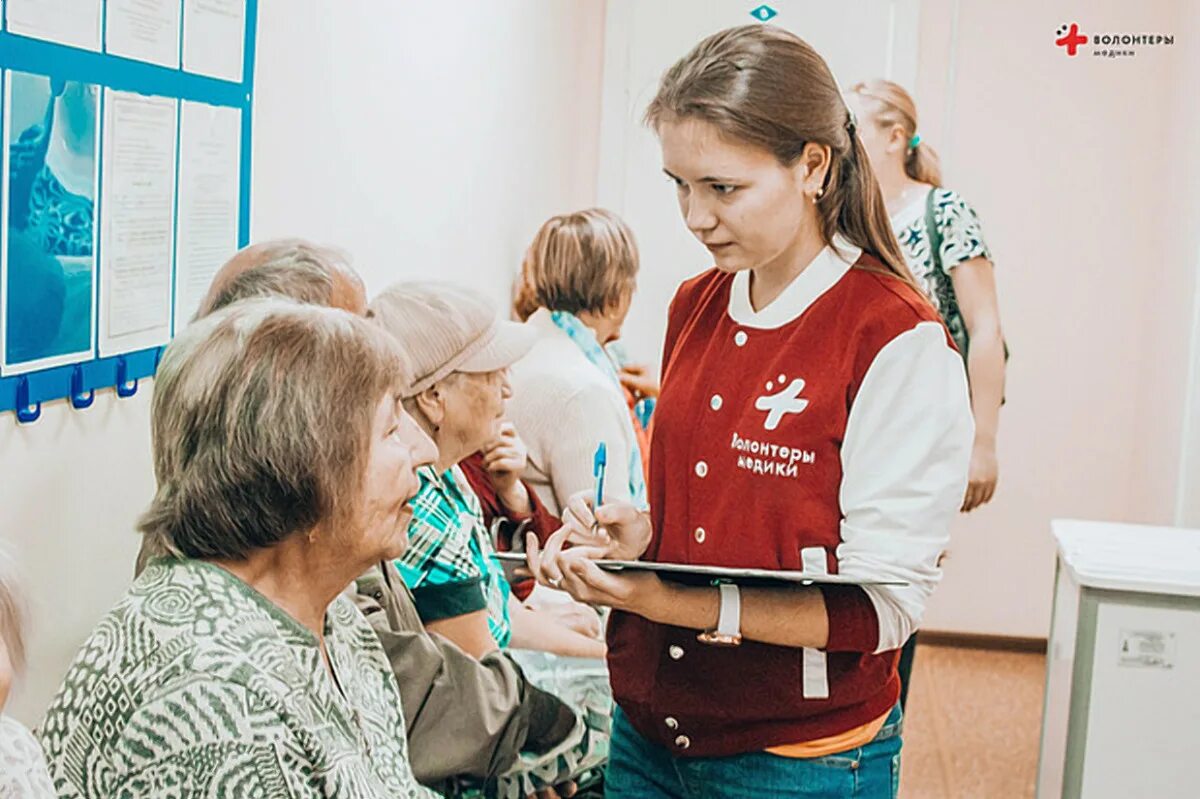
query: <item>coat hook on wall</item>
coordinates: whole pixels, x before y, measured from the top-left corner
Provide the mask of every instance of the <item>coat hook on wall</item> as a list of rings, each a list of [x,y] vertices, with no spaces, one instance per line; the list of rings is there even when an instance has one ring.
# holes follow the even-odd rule
[[[71,386],[70,401],[73,408],[80,410],[90,407],[93,403],[95,399],[95,389],[85,391],[83,387],[83,366],[80,364],[74,367],[71,379]]]
[[[135,379],[131,380],[128,377],[128,365],[125,357],[119,357],[116,366],[116,385],[115,387],[117,395],[122,398],[128,398],[133,396],[137,393],[139,380]]]
[[[19,422],[27,424],[37,421],[40,417],[41,411],[41,402],[31,403],[29,397],[29,382],[27,377],[21,377],[17,385],[16,392],[16,414]]]

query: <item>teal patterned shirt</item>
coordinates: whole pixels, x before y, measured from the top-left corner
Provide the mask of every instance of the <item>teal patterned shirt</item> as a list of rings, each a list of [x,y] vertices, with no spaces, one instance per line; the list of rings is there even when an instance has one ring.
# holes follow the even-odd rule
[[[409,547],[395,565],[413,595],[419,613],[425,624],[486,609],[490,631],[498,646],[507,647],[511,637],[509,602],[511,592],[484,521],[479,501],[459,467],[455,466],[440,474],[430,466],[416,470],[420,481],[420,492],[410,503],[414,513],[408,529]]]
[[[158,797],[353,799],[435,796],[415,781],[407,758],[405,729],[396,681],[374,632],[348,599],[338,596],[326,613],[324,637],[330,668],[325,667],[315,635],[264,597],[221,568],[201,561],[161,561],[152,564],[97,626],[69,670],[42,726],[42,744],[59,798],[132,799]]]

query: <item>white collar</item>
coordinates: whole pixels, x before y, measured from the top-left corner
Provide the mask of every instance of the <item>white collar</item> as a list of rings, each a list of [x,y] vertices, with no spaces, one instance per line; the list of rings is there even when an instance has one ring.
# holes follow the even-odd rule
[[[796,319],[822,295],[839,281],[859,258],[863,251],[838,235],[834,240],[834,247],[825,246],[774,301],[760,311],[755,311],[750,300],[750,286],[751,270],[743,270],[735,274],[732,284],[728,312],[730,317],[740,325],[763,329],[778,328]]]
[[[919,219],[924,216],[928,195],[934,190],[932,186],[926,191],[920,192],[890,218],[893,230],[897,235],[906,229]]]

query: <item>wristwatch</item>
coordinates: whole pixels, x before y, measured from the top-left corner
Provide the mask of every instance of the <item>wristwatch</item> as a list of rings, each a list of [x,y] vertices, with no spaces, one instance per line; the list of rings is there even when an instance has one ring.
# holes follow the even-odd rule
[[[740,592],[737,586],[729,583],[721,583],[719,587],[720,595],[720,604],[718,620],[716,629],[703,632],[696,637],[700,642],[710,645],[731,647],[740,645],[742,641],[740,630]]]

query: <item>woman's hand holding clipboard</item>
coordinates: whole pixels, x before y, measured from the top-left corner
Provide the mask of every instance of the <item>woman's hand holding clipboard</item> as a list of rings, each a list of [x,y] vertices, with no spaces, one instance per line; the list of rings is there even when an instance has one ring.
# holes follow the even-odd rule
[[[628,502],[603,503],[603,489],[607,458],[606,446],[601,442],[594,459],[595,490],[578,492],[570,498],[563,514],[563,526],[542,543],[533,534],[526,538],[526,559],[529,570],[538,581],[553,588],[565,590],[579,601],[619,608],[635,600],[646,601],[645,592],[662,588],[658,577],[649,573],[621,575],[603,572],[593,561],[604,560],[635,560],[644,553],[649,544],[652,532],[648,514]],[[567,541],[574,546],[564,551]]]

